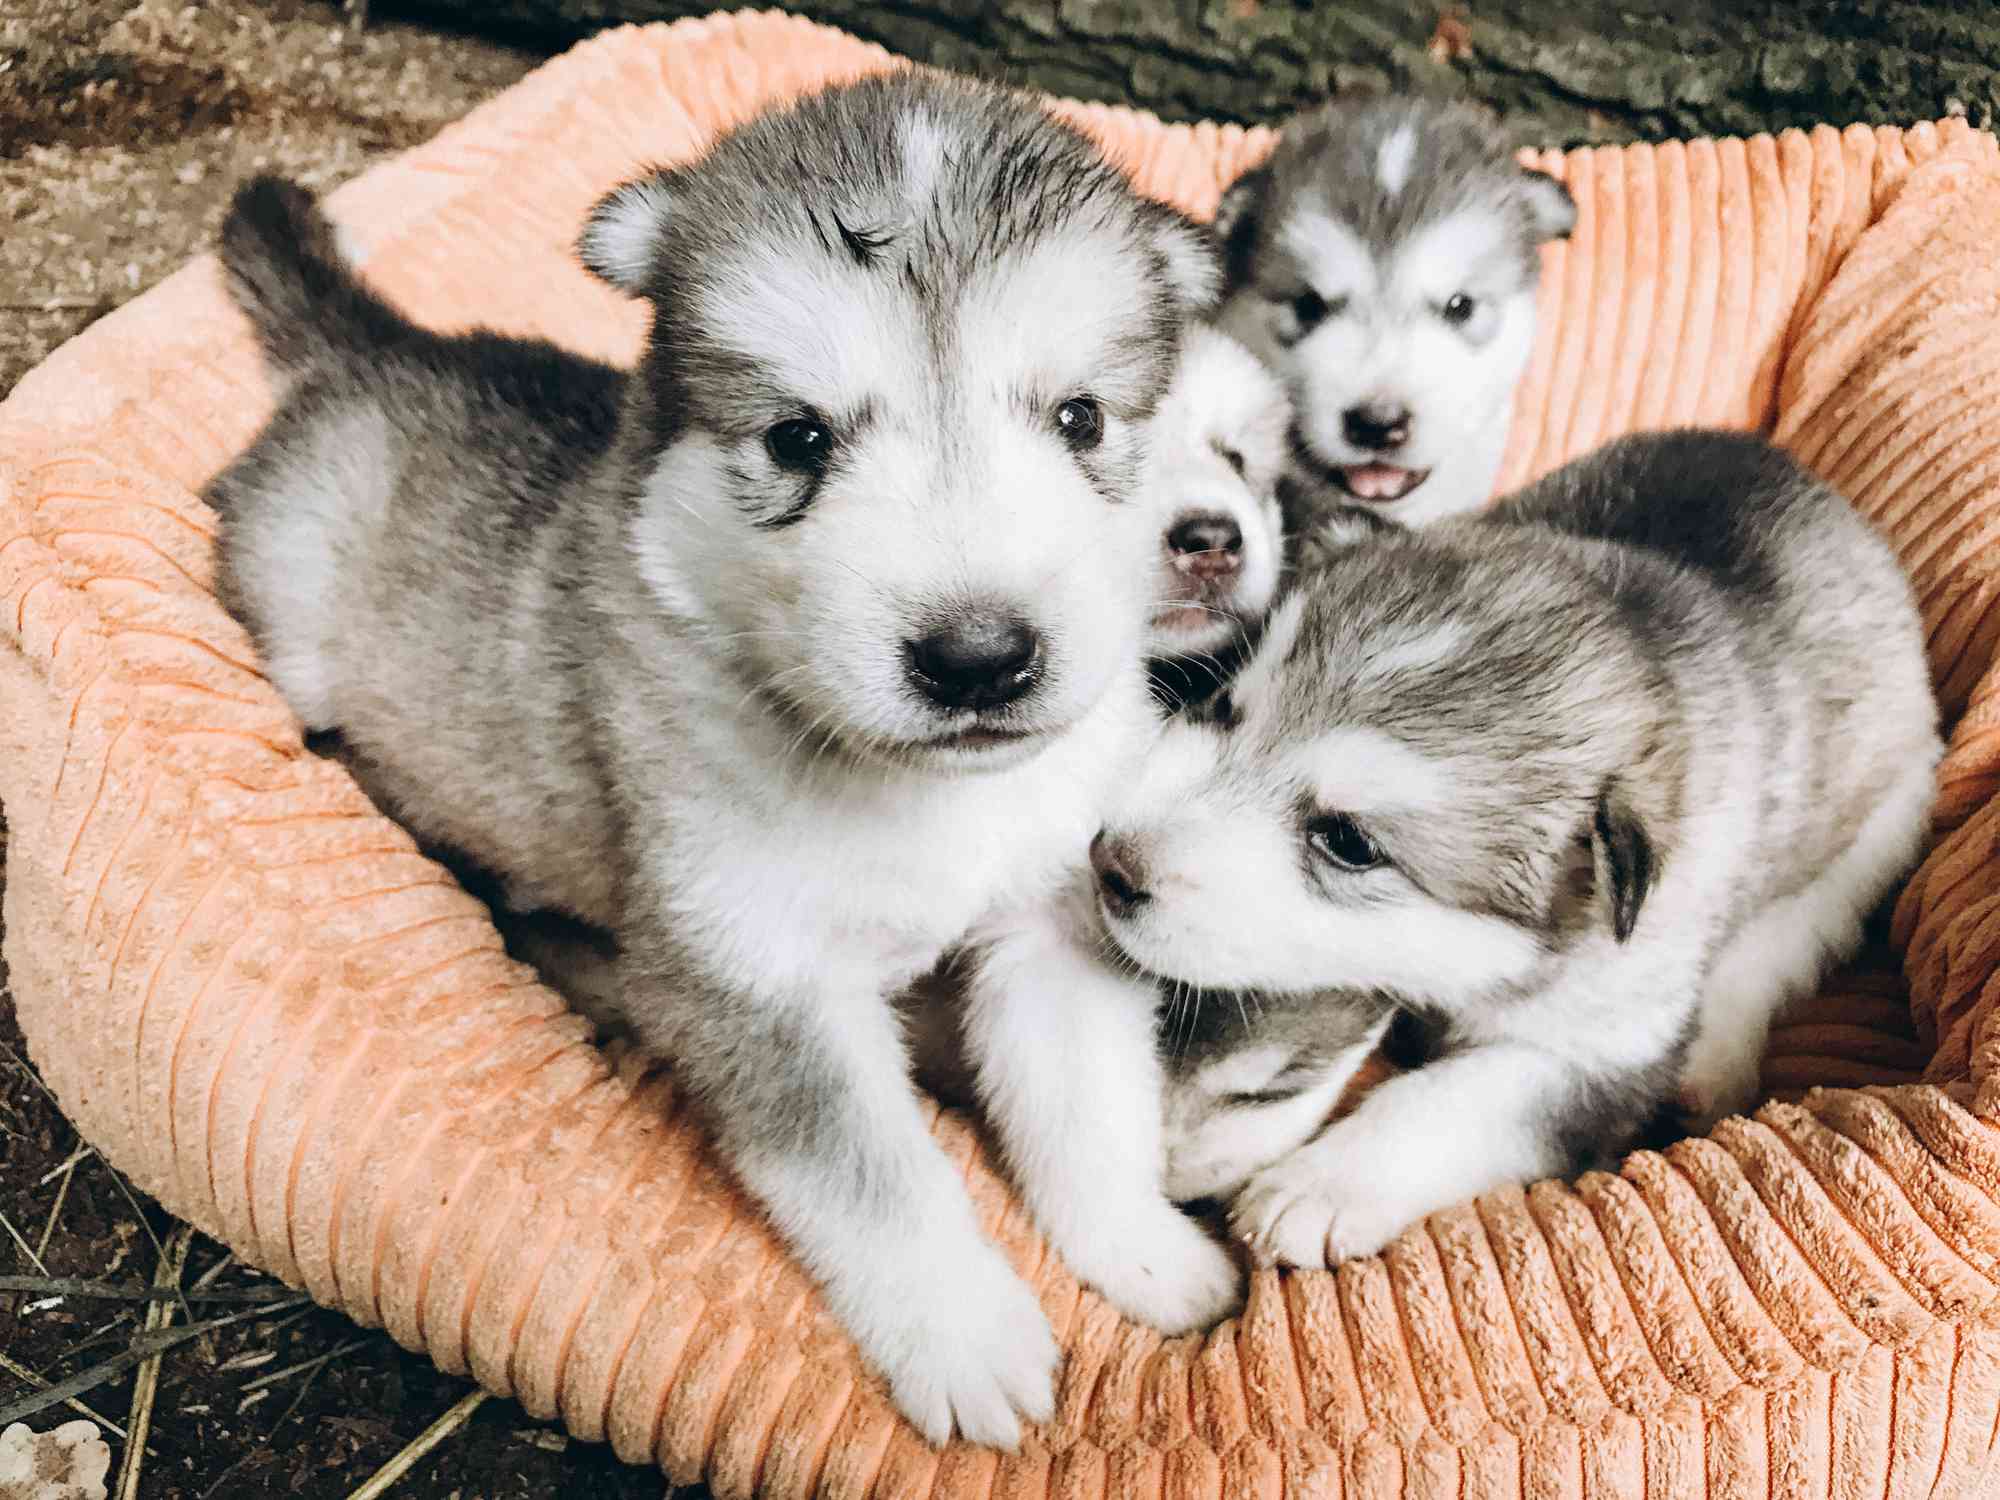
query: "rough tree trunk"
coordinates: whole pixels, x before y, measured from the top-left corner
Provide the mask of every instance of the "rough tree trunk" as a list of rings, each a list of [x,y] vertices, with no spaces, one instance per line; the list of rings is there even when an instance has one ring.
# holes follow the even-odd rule
[[[987,6],[963,0],[897,0],[889,5],[817,0],[790,7],[918,58],[1066,94],[1136,104],[1169,117],[1267,121],[1332,90],[1371,85],[1417,86],[1471,95],[1525,121],[1527,137],[1546,144],[1698,134],[1738,134],[1822,121],[1908,122],[1961,112],[1984,126],[2000,104],[2000,6],[1989,0],[1754,0],[1750,3],[1651,0],[1352,0],[1333,6],[1258,0],[1010,0]],[[378,8],[423,13],[467,29],[548,37],[573,37],[608,24],[674,18],[716,8],[710,0],[376,0]]]

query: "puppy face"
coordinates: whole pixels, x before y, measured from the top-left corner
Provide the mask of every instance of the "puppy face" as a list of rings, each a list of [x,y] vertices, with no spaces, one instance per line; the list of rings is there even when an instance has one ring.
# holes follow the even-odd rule
[[[1168,1063],[1163,1112],[1166,1190],[1177,1201],[1229,1198],[1254,1174],[1299,1147],[1320,1130],[1374,1051],[1391,1018],[1387,1003],[1367,995],[1231,996],[1197,994],[1167,1008],[1162,1040]]]
[[[636,388],[645,450],[632,455],[638,492],[631,536],[659,605],[698,624],[755,693],[813,737],[896,762],[955,768],[1009,764],[1076,721],[1140,650],[1154,565],[1149,519],[1138,501],[1144,430],[1173,362],[1183,321],[1211,294],[1213,271],[1200,238],[1176,214],[1139,201],[1083,140],[1016,97],[915,71],[827,92],[726,136],[700,163],[627,186],[598,206],[582,241],[585,261],[613,283],[653,300],[656,323]]]
[[[1511,418],[1512,395],[1532,349],[1539,244],[1568,234],[1576,212],[1562,184],[1514,163],[1493,126],[1473,110],[1419,99],[1391,98],[1327,107],[1289,122],[1272,160],[1231,187],[1215,221],[1226,245],[1228,291],[1219,321],[1284,375],[1297,412],[1296,435],[1302,454],[1358,502],[1379,506],[1389,518],[1413,525],[1476,509],[1491,493]]]
[[[1461,522],[1443,535],[1409,532],[1344,548],[1278,606],[1248,665],[1199,721],[1170,722],[1123,812],[1112,819],[1091,848],[1108,935],[1132,962],[1160,978],[1216,990],[1377,991],[1450,1011],[1527,981],[1544,956],[1599,932],[1628,937],[1657,858],[1647,831],[1665,777],[1648,760],[1666,740],[1653,683],[1611,605],[1577,576],[1567,588],[1551,549],[1529,550],[1501,528]]]
[[[1155,658],[1210,655],[1225,648],[1268,610],[1281,573],[1285,537],[1278,493],[1286,459],[1290,410],[1283,388],[1259,360],[1240,344],[1210,327],[1191,329],[1172,384],[1153,422],[1145,484],[1147,501],[1160,531],[1150,651]]]

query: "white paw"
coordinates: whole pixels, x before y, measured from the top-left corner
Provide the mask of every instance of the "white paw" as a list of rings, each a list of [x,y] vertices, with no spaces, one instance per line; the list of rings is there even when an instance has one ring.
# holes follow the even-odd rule
[[[1684,1070],[1677,1102],[1682,1125],[1692,1134],[1705,1134],[1729,1115],[1747,1114],[1756,1107],[1761,1095],[1761,1058],[1753,1056],[1691,1058]]]
[[[1162,1198],[1155,1212],[1148,1212],[1120,1234],[1117,1243],[1106,1242],[1069,1261],[1072,1268],[1126,1316],[1168,1335],[1204,1330],[1234,1312],[1242,1305],[1243,1275],[1235,1259],[1194,1221]]]
[[[1259,1172],[1233,1201],[1230,1223],[1259,1263],[1318,1268],[1378,1252],[1404,1229],[1440,1205],[1418,1200],[1395,1181],[1391,1163],[1376,1160],[1374,1173],[1330,1163],[1323,1154],[1306,1149]]]
[[[1018,1447],[1021,1419],[1045,1423],[1054,1413],[1054,1379],[1061,1355],[1038,1300],[993,1246],[980,1242],[975,1253],[946,1269],[931,1261],[908,1286],[899,1306],[876,1325],[883,1328],[872,1355],[888,1380],[895,1403],[931,1443],[942,1445],[956,1431],[969,1441],[1011,1451]]]

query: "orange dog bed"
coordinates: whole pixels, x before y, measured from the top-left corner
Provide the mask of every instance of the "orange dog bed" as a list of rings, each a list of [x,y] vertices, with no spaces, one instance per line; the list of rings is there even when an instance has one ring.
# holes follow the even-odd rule
[[[927,1448],[896,1416],[754,1211],[718,1175],[666,1079],[608,1065],[553,996],[504,955],[489,918],[301,737],[210,589],[213,518],[195,496],[271,409],[252,343],[205,258],[57,353],[0,408],[0,789],[12,827],[5,928],[21,1020],[43,1073],[88,1139],[168,1207],[329,1304],[626,1456],[731,1496],[1410,1497],[1992,1496],[2000,1399],[2000,675],[2000,154],[1991,138],[1952,123],[1545,156],[1581,204],[1576,236],[1547,259],[1543,329],[1504,477],[1516,483],[1624,429],[1697,421],[1770,428],[1885,528],[1916,578],[1951,733],[1936,846],[1898,906],[1890,955],[1778,1033],[1767,1082],[1779,1093],[1831,1084],[1606,1175],[1501,1192],[1432,1219],[1379,1257],[1322,1273],[1258,1276],[1245,1315],[1206,1337],[1169,1341],[1121,1322],[1044,1253],[960,1120],[937,1122],[988,1221],[1038,1287],[1069,1353],[1059,1415],[1017,1455]],[[439,327],[483,321],[618,360],[633,355],[641,314],[578,269],[567,250],[591,198],[647,161],[687,157],[717,128],[816,82],[894,65],[881,51],[793,19],[742,14],[603,36],[552,64],[426,146],[355,181],[332,200],[383,293]],[[1200,214],[1268,144],[1267,134],[1063,105],[1150,191]]]

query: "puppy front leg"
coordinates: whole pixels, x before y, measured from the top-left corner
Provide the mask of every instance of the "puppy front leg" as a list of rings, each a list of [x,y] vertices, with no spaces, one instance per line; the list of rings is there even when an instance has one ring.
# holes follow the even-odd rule
[[[1493,1044],[1458,1053],[1389,1080],[1309,1143],[1254,1176],[1230,1209],[1232,1225],[1261,1262],[1317,1267],[1375,1253],[1414,1222],[1507,1183],[1528,1180],[1568,1167],[1560,1132],[1574,1079],[1572,1067],[1546,1052],[1511,1044]]]
[[[1204,1328],[1230,1313],[1241,1301],[1241,1274],[1232,1256],[1164,1195],[1163,1082],[1155,1032],[1156,988],[1111,972],[1053,910],[1030,913],[989,930],[970,982],[965,1032],[985,1112],[1034,1219],[1072,1271],[1129,1316],[1169,1334]]]
[[[688,996],[668,1013],[632,1018],[641,1042],[664,1053],[705,1113],[721,1156],[764,1208],[870,1363],[885,1375],[898,1407],[934,1444],[957,1430],[972,1441],[1012,1450],[1018,1444],[1020,1416],[1042,1422],[1051,1415],[1058,1351],[1038,1299],[979,1228],[960,1177],[931,1138],[910,1081],[887,999],[872,994],[810,992],[777,996],[747,993]]]

